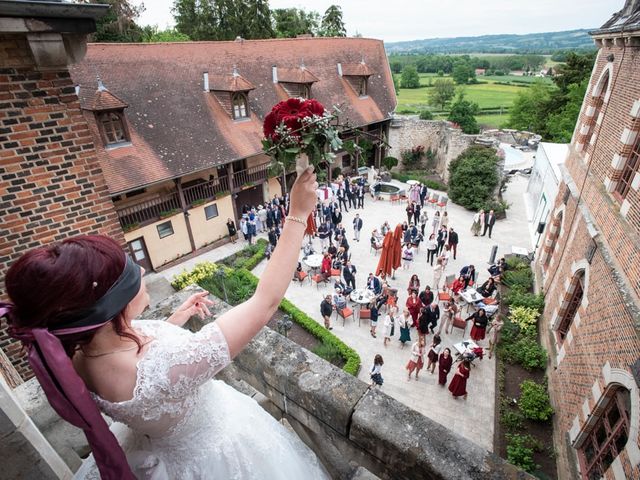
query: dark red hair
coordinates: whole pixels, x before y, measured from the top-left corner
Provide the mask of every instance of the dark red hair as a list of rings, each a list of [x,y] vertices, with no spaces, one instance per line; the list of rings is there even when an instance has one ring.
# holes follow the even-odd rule
[[[50,328],[63,323],[72,315],[91,306],[109,290],[123,271],[126,257],[121,247],[113,240],[105,236],[91,235],[83,235],[67,239],[59,243],[33,249],[22,256],[9,268],[5,281],[6,289],[11,300],[15,305],[7,318],[13,327]],[[72,357],[78,347],[91,342],[96,330],[91,330],[84,332],[70,335],[60,338],[68,355]],[[124,332],[124,318],[122,313],[112,320],[116,333],[140,343],[136,336]]]

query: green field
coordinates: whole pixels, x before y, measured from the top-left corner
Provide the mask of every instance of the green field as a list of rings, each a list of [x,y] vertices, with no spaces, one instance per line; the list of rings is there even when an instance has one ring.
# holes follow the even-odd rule
[[[523,91],[533,82],[537,80],[552,84],[551,79],[508,75],[510,76],[478,76],[479,83],[457,87],[463,90],[468,99],[478,104],[482,112],[477,118],[478,122],[485,127],[499,128],[508,118],[508,110],[513,103],[518,93]],[[420,78],[422,87],[415,89],[400,89],[397,96],[398,104],[396,111],[400,113],[418,113],[422,110],[429,109],[433,111],[436,118],[446,118],[446,112],[440,112],[428,106],[429,81],[434,82],[439,77],[435,74],[421,73]]]

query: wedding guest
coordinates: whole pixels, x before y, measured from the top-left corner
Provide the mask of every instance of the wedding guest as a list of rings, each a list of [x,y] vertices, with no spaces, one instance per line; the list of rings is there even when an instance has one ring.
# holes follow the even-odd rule
[[[420,315],[418,319],[418,337],[424,339],[429,332],[429,320],[428,308],[423,306],[420,311]]]
[[[479,341],[484,339],[485,337],[488,320],[485,309],[481,308],[466,319],[467,321],[472,320],[473,324],[470,335],[474,341]]]
[[[357,212],[353,221],[354,235],[354,240],[359,242],[360,240],[360,233],[362,229],[363,225],[363,222],[358,213],[357,215]]]
[[[499,333],[503,327],[504,323],[499,314],[496,314],[491,321],[489,333],[489,351],[488,358],[491,359],[494,350],[499,340]]]
[[[396,308],[389,308],[384,320],[384,338],[383,343],[386,348],[387,344],[394,335],[395,331],[395,322]]]
[[[425,228],[429,218],[426,209],[422,209],[420,214],[419,221],[421,232],[424,237],[425,234]]]
[[[420,224],[419,223],[421,210],[421,206],[419,204],[415,203],[414,206],[414,218],[413,223],[416,225]],[[411,223],[411,222],[412,221],[408,222]]]
[[[410,279],[407,290],[407,292],[410,296],[412,290],[415,290],[417,293],[420,289],[420,282],[419,278],[417,274],[413,274]]]
[[[422,303],[423,306],[427,306],[433,303],[435,297],[433,292],[431,291],[431,287],[427,285],[424,290],[424,291],[419,294],[419,298]]]
[[[445,348],[440,355],[438,360],[439,378],[438,383],[443,387],[446,383],[448,374],[451,368],[453,359],[452,360],[451,352],[449,348]]]
[[[423,305],[421,301],[418,297],[416,290],[412,290],[406,302],[406,307],[410,314],[412,318],[412,325],[416,328],[418,325],[418,317],[420,314],[421,309]]]
[[[320,308],[322,317],[324,321],[324,325],[328,330],[332,330],[330,322],[331,316],[333,312],[333,306],[332,302],[331,295],[326,295],[325,299],[321,303]]]
[[[438,362],[438,358],[442,347],[441,342],[441,337],[437,334],[435,334],[432,343],[427,354],[428,361],[427,365],[427,369],[432,375],[434,371],[436,363]]]
[[[413,258],[414,254],[412,245],[409,243],[410,244],[406,244],[403,250],[402,256],[403,262],[403,269],[408,270],[413,261]]]
[[[438,332],[439,334],[444,327],[445,334],[446,332],[448,335],[453,328],[453,320],[459,315],[460,309],[457,304],[453,301],[445,303],[445,309],[443,321]]]
[[[483,283],[476,291],[485,298],[489,298],[493,296],[497,288],[493,277],[491,277]]]
[[[398,321],[400,331],[400,335],[399,340],[402,344],[402,348],[404,348],[406,342],[411,342],[410,331],[412,320],[409,310],[405,308],[402,315]]]
[[[382,291],[382,285],[380,281],[377,277],[375,277],[373,273],[370,273],[367,280],[367,289],[371,290],[375,295],[379,295]]]
[[[484,210],[481,209],[481,210],[474,215],[473,222],[471,228],[471,230],[474,236],[479,236],[480,232],[484,225]]]
[[[324,249],[328,246],[330,240],[331,232],[331,225],[329,221],[324,221],[326,222],[321,223],[318,229],[318,236],[320,239],[321,244],[321,248]]]
[[[465,399],[467,398],[466,384],[469,377],[470,369],[470,361],[465,359],[461,363],[458,368],[448,388],[454,398],[461,396]]]
[[[424,344],[425,346],[424,337],[419,337],[418,341],[412,345],[411,353],[411,357],[406,366],[408,372],[408,376],[407,380],[411,380],[411,375],[415,370],[415,379],[418,380],[420,371],[423,367],[424,363],[424,357],[425,351]]]
[[[456,296],[458,296],[463,289],[464,291],[465,285],[465,280],[463,276],[459,276],[459,277],[455,279],[451,286],[452,293]]]
[[[447,265],[450,258],[450,254],[451,254],[449,245],[445,245],[445,247],[442,253],[442,254],[438,257],[442,259],[443,266],[445,269]]]
[[[488,230],[489,236],[489,238],[491,238],[493,226],[494,226],[496,219],[495,215],[493,210],[490,210],[489,212],[485,214],[484,227],[482,235],[484,237]]]
[[[414,214],[415,208],[415,204],[414,202],[410,202],[406,208],[407,220],[407,224],[412,222],[412,221]]]
[[[370,377],[372,381],[370,388],[377,386],[383,386],[383,379],[381,373],[381,369],[384,363],[382,356],[378,353],[374,358],[374,362],[370,370]]]
[[[429,328],[432,334],[437,324],[440,317],[440,311],[439,307],[437,303],[433,302],[426,308],[429,321]]]
[[[475,266],[471,264],[462,268],[460,272],[460,276],[464,278],[465,284],[465,289],[474,284],[476,275]]]
[[[449,216],[447,211],[444,211],[441,218],[440,223],[441,227],[448,227]]]
[[[331,277],[331,273],[332,259],[328,252],[327,252],[325,253],[324,253],[321,265],[321,269],[320,273],[325,279],[329,279]]]
[[[432,223],[433,229],[432,233],[435,234],[438,229],[440,225],[440,218],[441,220],[440,212],[438,211],[436,211],[433,218]]]
[[[228,218],[226,225],[228,230],[229,236],[232,243],[236,243],[237,239],[237,231],[235,223],[231,218]]]
[[[378,319],[379,315],[379,311],[377,306],[374,301],[370,307],[370,333],[373,338],[376,338],[376,332]]]
[[[347,286],[351,288],[351,290],[355,290],[356,288],[355,274],[357,273],[356,267],[352,265],[350,260],[347,260],[343,268],[342,272],[344,280]]]
[[[457,254],[457,248],[459,241],[458,233],[454,231],[453,227],[449,227],[448,240],[448,244],[450,248],[453,253],[453,257],[455,261]]]
[[[436,292],[439,288],[440,282],[444,272],[444,267],[443,262],[441,258],[437,258],[436,265],[433,270],[433,285]]]
[[[433,262],[436,257],[438,246],[435,234],[431,234],[428,239],[426,243],[427,249],[427,262],[429,262],[430,266],[433,266]]]

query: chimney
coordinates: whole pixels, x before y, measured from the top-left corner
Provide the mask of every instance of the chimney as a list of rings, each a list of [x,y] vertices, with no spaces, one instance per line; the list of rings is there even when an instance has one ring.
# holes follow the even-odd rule
[[[208,72],[204,72],[203,75],[204,90],[205,92],[209,92],[209,77]]]
[[[343,76],[342,67],[341,63],[337,63],[337,71],[339,76],[341,77]]]
[[[273,65],[272,68],[272,75],[273,83],[278,83],[277,65]]]

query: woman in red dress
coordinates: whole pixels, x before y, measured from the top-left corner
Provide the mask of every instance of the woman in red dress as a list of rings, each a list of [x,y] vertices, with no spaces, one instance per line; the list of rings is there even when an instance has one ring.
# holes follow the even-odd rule
[[[331,264],[332,260],[330,255],[328,253],[324,253],[321,266],[321,273],[326,279],[330,278],[331,274]]]
[[[410,313],[413,321],[413,326],[416,327],[418,326],[418,318],[420,311],[422,307],[422,303],[418,297],[417,290],[412,290],[406,302],[406,306]]]
[[[483,340],[485,337],[488,320],[485,310],[481,308],[471,316],[466,319],[468,320],[472,320],[473,324],[470,336],[475,341]]]
[[[454,398],[461,396],[465,399],[467,398],[466,385],[470,370],[470,360],[463,360],[459,366],[451,382],[448,387]]]
[[[451,368],[452,364],[452,358],[451,353],[449,348],[445,348],[443,352],[440,355],[438,360],[439,378],[439,383],[442,387],[446,384],[447,380],[447,376]]]

